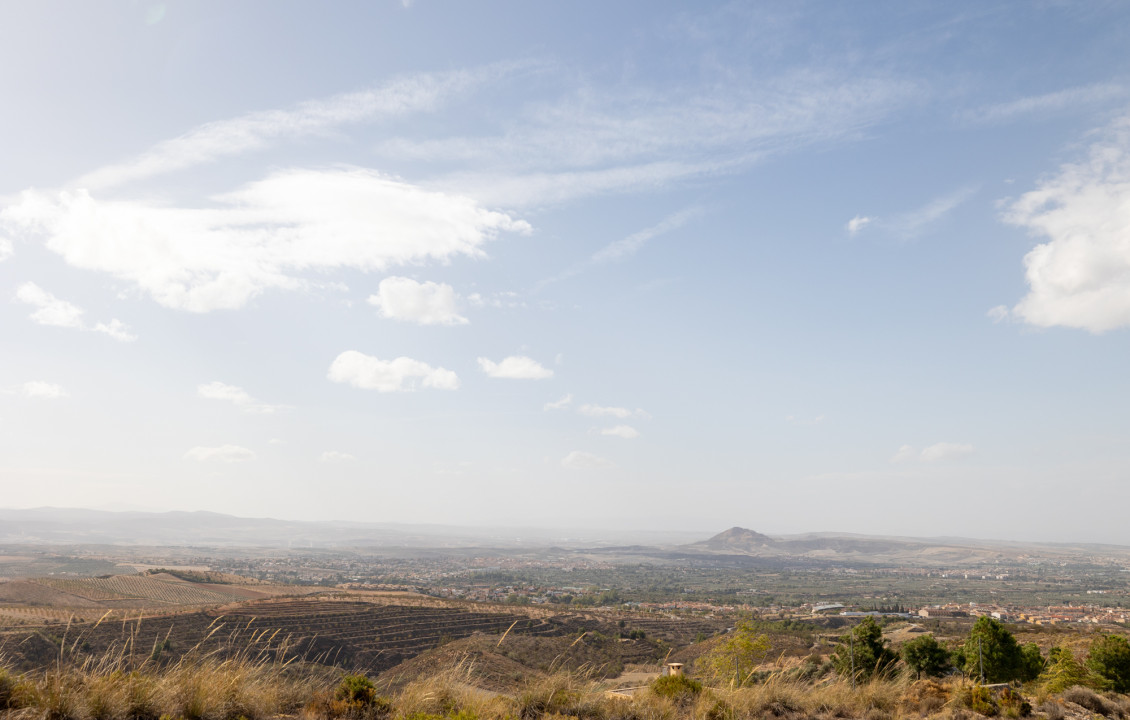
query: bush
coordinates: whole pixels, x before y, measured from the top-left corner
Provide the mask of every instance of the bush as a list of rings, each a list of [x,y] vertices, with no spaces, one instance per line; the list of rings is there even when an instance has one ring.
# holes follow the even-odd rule
[[[344,676],[334,691],[334,702],[311,703],[322,706],[318,709],[328,717],[336,717],[345,716],[361,718],[377,718],[390,715],[392,710],[391,703],[385,698],[378,696],[375,685],[368,677],[359,674]]]
[[[1030,716],[1032,712],[1032,708],[1029,702],[1018,692],[1010,688],[1004,688],[996,700],[1002,714],[1010,718],[1017,718]]]
[[[1062,695],[1064,699],[1074,703],[1094,712],[1112,718],[1123,718],[1123,712],[1120,706],[1106,699],[1089,689],[1081,687],[1073,687],[1065,691]]]
[[[998,714],[999,709],[989,689],[980,685],[975,685],[962,689],[959,699],[962,705],[982,715],[989,716],[994,716]]]
[[[14,688],[16,683],[7,670],[0,668],[0,709],[9,709],[11,702]]]
[[[1061,703],[1054,701],[1046,701],[1039,706],[1038,710],[1044,714],[1048,720],[1064,720],[1066,713]]]
[[[1114,635],[1105,635],[1095,639],[1092,643],[1087,663],[1088,667],[1103,679],[1110,688],[1117,692],[1126,693],[1130,692],[1130,644],[1125,637]]]
[[[685,701],[693,698],[702,692],[703,687],[701,683],[684,675],[666,675],[658,678],[651,685],[651,691],[657,695],[677,701]]]

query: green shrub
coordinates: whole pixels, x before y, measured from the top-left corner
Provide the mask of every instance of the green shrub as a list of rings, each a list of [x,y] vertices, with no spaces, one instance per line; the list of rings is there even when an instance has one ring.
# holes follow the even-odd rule
[[[974,685],[962,690],[959,696],[960,701],[962,705],[982,715],[991,717],[998,714],[999,709],[989,689],[980,685]]]
[[[1030,703],[1018,692],[1010,688],[1004,688],[996,700],[1002,714],[1010,718],[1029,717],[1032,713],[1032,708]]]
[[[391,703],[385,698],[378,696],[375,685],[367,676],[359,675],[346,675],[340,682],[335,690],[334,696],[337,701],[344,706],[344,714],[354,717],[363,717],[367,718],[382,717],[391,714],[392,708]]]
[[[1101,677],[1112,690],[1122,693],[1130,693],[1130,644],[1125,637],[1114,635],[1105,635],[1095,639],[1092,643],[1086,665],[1093,671]]]
[[[683,675],[666,675],[658,678],[651,685],[651,691],[657,695],[675,700],[686,700],[691,699],[701,693],[703,688],[702,683]]]

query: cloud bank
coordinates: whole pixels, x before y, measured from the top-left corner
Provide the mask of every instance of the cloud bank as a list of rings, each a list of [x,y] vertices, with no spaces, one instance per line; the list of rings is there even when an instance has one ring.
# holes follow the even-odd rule
[[[1029,293],[1011,310],[1011,315],[1033,325],[1044,327],[1062,326],[1101,333],[1130,325],[1130,115],[1114,123],[1092,147],[1086,161],[1062,166],[1058,173],[1008,206],[1004,215],[1005,221],[1026,229],[1033,235],[1047,240],[1025,255],[1024,264]]]
[[[445,262],[457,256],[483,256],[482,246],[502,232],[528,233],[530,226],[503,213],[488,211],[470,198],[428,191],[359,167],[327,170],[285,170],[213,199],[220,207],[178,208],[137,201],[101,201],[84,190],[56,192],[24,191],[17,202],[0,211],[0,230],[40,241],[74,267],[107,273],[135,284],[163,306],[197,312],[238,308],[268,289],[298,289],[305,285],[301,273],[349,269],[378,272],[392,266],[432,261]]]

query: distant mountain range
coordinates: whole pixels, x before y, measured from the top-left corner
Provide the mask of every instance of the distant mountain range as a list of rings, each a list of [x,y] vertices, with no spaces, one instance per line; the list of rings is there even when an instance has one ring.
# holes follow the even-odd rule
[[[767,558],[800,558],[844,562],[878,563],[888,565],[927,566],[967,566],[1017,560],[1029,556],[1068,558],[1103,557],[1112,560],[1130,562],[1130,547],[1112,545],[1028,543],[958,538],[914,538],[869,536],[841,533],[817,533],[772,537],[742,527],[733,527],[706,540],[683,546],[685,550],[699,553],[737,555]]]
[[[703,541],[698,534],[674,532],[645,533],[632,531],[575,533],[531,528],[485,528],[379,523],[290,521],[266,518],[245,518],[210,512],[118,512],[79,509],[39,508],[31,509],[0,509],[0,545],[124,545],[164,547],[311,549],[447,550],[452,551],[491,548],[502,550],[550,548],[581,553],[598,552],[605,558],[618,556],[667,560],[682,558],[762,558],[780,563],[794,559],[835,564],[874,563],[889,566],[967,566],[1020,560],[1032,556],[1067,559],[1103,558],[1113,562],[1130,564],[1130,547],[1107,545],[1017,543],[1001,541],[952,538],[913,538],[869,536],[838,533],[819,533],[773,537],[745,528],[733,527]]]
[[[0,543],[35,545],[107,544],[112,545],[291,548],[336,548],[349,547],[412,548],[518,547],[557,545],[576,547],[601,546],[629,541],[663,544],[688,542],[702,535],[685,532],[581,531],[577,532],[542,528],[485,528],[419,524],[291,521],[267,518],[247,518],[211,512],[165,512],[113,511],[43,507],[31,509],[0,509]]]

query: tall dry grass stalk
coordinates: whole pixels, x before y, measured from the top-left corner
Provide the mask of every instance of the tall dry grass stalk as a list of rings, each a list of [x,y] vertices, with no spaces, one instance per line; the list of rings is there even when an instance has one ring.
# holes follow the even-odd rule
[[[42,718],[46,720],[155,720],[165,715],[186,720],[252,720],[297,712],[316,691],[332,685],[337,675],[332,669],[304,664],[299,666],[286,641],[274,644],[262,634],[247,634],[239,630],[231,631],[225,639],[206,650],[205,643],[224,630],[223,623],[214,623],[207,637],[172,662],[163,655],[169,637],[155,643],[151,653],[139,655],[135,650],[140,619],[130,627],[125,639],[98,656],[81,658],[74,652],[83,638],[70,636],[70,625],[64,633],[56,663],[47,670],[18,675],[0,668],[0,713],[15,718]]]

